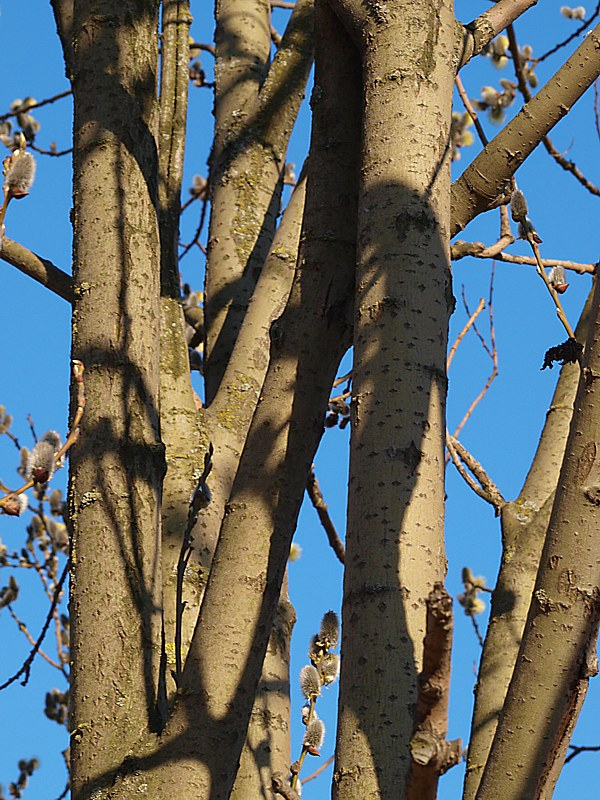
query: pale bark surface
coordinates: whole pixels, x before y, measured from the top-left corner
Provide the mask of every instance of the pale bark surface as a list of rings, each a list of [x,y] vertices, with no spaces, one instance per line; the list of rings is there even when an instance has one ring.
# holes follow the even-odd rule
[[[339,717],[333,796],[337,800],[388,798],[405,791],[410,768],[409,742],[412,738],[426,626],[426,599],[436,582],[444,580],[443,503],[446,377],[445,370],[447,326],[452,302],[449,266],[449,169],[447,141],[454,71],[455,24],[451,3],[416,4],[408,1],[384,9],[374,3],[368,6],[368,30],[363,32],[364,108],[354,345],[353,408],[342,650],[356,655],[342,662]],[[421,797],[434,797],[437,774],[433,776]]]
[[[286,774],[291,763],[290,718],[290,645],[295,613],[287,595],[287,579],[284,583],[263,665],[261,678],[256,693],[245,743],[230,800],[272,800],[271,780],[274,773]]]
[[[291,293],[283,315],[271,326],[269,367],[260,400],[251,425],[221,529],[201,612],[184,670],[181,691],[160,742],[141,749],[139,763],[120,779],[114,796],[125,797],[142,784],[158,795],[183,782],[187,791],[202,797],[225,800],[231,790],[263,663],[296,520],[314,453],[323,430],[323,416],[340,358],[350,343],[350,309],[354,278],[359,101],[356,80],[348,81],[348,70],[343,71],[345,91],[340,91],[339,73],[330,73],[328,92],[315,93],[314,156],[309,167],[309,184],[316,188],[306,206],[299,260]],[[168,758],[176,748],[178,759]],[[322,342],[331,345],[323,354]]]
[[[159,314],[157,198],[156,3],[98,0],[75,7],[74,134],[74,284],[73,356],[85,363],[87,404],[80,442],[71,457],[70,511],[73,530],[71,588],[72,719],[71,760],[74,798],[89,797],[97,784],[119,766],[144,732],[156,727],[160,653],[160,499],[165,453],[160,440],[158,404],[159,372]]]
[[[237,2],[220,2],[217,6],[217,46],[215,116],[215,146],[211,163],[211,211],[205,292],[206,333],[205,374],[207,403],[211,404],[219,386],[249,300],[253,292],[275,231],[275,223],[279,208],[287,144],[304,92],[313,57],[313,0],[299,0],[290,19],[280,47],[268,71],[266,62],[270,40],[268,3],[248,2],[253,9],[247,21]]]
[[[600,285],[597,281],[581,375],[564,459],[524,634],[513,675],[486,767],[476,796],[477,800],[527,800],[539,797],[555,765],[557,753],[564,752],[564,735],[571,732],[574,712],[579,706],[580,695],[585,693],[588,679],[597,672],[595,649],[598,621],[598,587],[600,583],[597,554],[599,547],[600,518],[598,499],[600,495],[600,418],[598,412],[598,377],[600,373]]]
[[[85,362],[88,401],[80,441],[72,456],[72,733],[73,797],[77,800],[183,796],[211,800],[271,798],[271,777],[289,769],[289,638],[293,621],[284,579],[290,544],[339,360],[354,343],[351,465],[343,613],[343,653],[333,797],[337,800],[434,800],[439,776],[457,760],[460,744],[446,741],[452,615],[444,589],[443,504],[447,326],[453,303],[449,269],[449,238],[504,194],[515,170],[600,73],[600,28],[591,32],[568,61],[450,188],[449,176],[451,103],[455,71],[535,0],[500,0],[467,26],[455,20],[451,0],[316,0],[298,0],[273,61],[267,0],[216,0],[215,137],[209,185],[211,210],[205,295],[207,409],[195,410],[180,299],[177,247],[187,102],[190,12],[187,0],[163,2],[160,107],[156,101],[158,0],[52,0],[75,103],[74,278],[7,239],[2,256],[73,304],[73,356]],[[594,398],[600,366],[600,331],[596,320],[562,477],[558,482],[578,367],[565,367],[532,469],[518,499],[503,506],[503,559],[482,661],[464,800],[549,798],[591,673],[598,604],[596,567],[600,432]],[[184,579],[183,672],[177,688],[170,676],[175,661],[176,569],[191,496],[210,442],[214,446],[210,501],[193,530],[194,552]],[[311,66],[315,17],[317,54],[310,158],[276,232],[287,145]],[[559,487],[520,659],[518,650],[557,482]],[[479,784],[516,659],[517,667],[483,781]],[[281,797],[293,794],[279,777],[273,784]]]
[[[492,608],[478,675],[463,795],[464,800],[472,800],[476,793],[491,745],[513,671],[521,640],[552,507],[570,425],[579,375],[579,365],[567,364],[563,368],[547,414],[546,422],[530,469],[518,498],[503,507],[501,516],[503,556],[497,581],[492,597]],[[586,338],[591,295],[575,333],[580,342]]]

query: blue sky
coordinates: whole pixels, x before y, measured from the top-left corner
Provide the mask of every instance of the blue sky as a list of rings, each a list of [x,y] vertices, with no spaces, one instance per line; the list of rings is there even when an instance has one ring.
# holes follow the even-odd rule
[[[479,458],[508,500],[517,495],[534,451],[558,371],[539,371],[545,350],[565,338],[547,294],[532,267],[497,264],[495,284],[495,320],[500,374],[462,433],[461,440]],[[0,330],[5,366],[0,384],[0,401],[15,417],[13,432],[28,444],[27,413],[31,413],[39,434],[50,428],[66,431],[70,333],[68,305],[0,260],[1,294]],[[26,689],[17,684],[0,695],[0,783],[16,779],[18,758],[37,756],[42,764],[25,795],[31,800],[52,800],[62,792],[65,777],[60,752],[66,745],[65,731],[42,715],[45,692],[54,686],[64,689],[61,676],[38,658]],[[539,148],[516,175],[520,186],[526,192],[532,217],[543,240],[542,255],[586,262],[598,259],[597,202]],[[17,98],[33,96],[39,101],[68,88],[49,3],[42,0],[0,0],[0,51],[4,56],[4,79],[0,85],[0,114]],[[327,545],[313,509],[304,504],[295,540],[302,548],[302,558],[290,565],[290,591],[299,618],[294,633],[292,674],[294,753],[299,752],[301,702],[296,676],[306,661],[306,648],[325,610],[340,610],[342,569]],[[39,157],[36,182],[29,198],[11,205],[6,221],[7,235],[68,270],[71,256],[70,222],[70,158]],[[460,572],[464,564],[494,583],[500,554],[499,525],[491,508],[474,496],[450,466],[447,483],[448,590],[455,596],[461,591]],[[467,738],[479,648],[470,623],[457,607],[449,736]],[[592,89],[551,135],[558,149],[574,159],[592,181],[600,182],[597,165],[599,142],[594,126]],[[451,430],[487,379],[490,362],[471,333],[461,345],[450,372],[448,417]],[[318,478],[337,528],[343,536],[349,431],[327,430],[316,462]],[[569,34],[576,24],[559,16],[560,3],[553,0],[534,8],[516,25],[521,44],[532,43],[535,56]],[[212,123],[210,90],[191,88],[190,130],[185,187],[196,173],[205,175]],[[451,327],[451,341],[467,319],[460,298],[463,284],[472,309],[488,292],[491,263],[466,259],[454,264],[454,291],[458,301]],[[69,97],[34,113],[42,126],[36,143],[45,148],[54,140],[59,151],[70,145],[71,107]],[[0,684],[20,666],[29,648],[4,610],[0,614]],[[583,754],[565,769],[554,797],[563,800],[585,792],[597,770],[597,754]],[[43,622],[47,605],[34,576],[18,574],[23,591],[16,607],[35,636]],[[481,86],[512,76],[508,68],[500,73],[480,57],[460,73],[470,97],[476,96]],[[596,681],[592,681],[588,702],[573,740],[577,744],[598,744]],[[333,752],[337,690],[331,687],[319,702],[319,713],[328,728],[322,758]],[[565,311],[574,325],[591,280],[569,273],[571,287],[564,297]],[[288,156],[300,169],[306,148],[310,122],[307,106],[303,107]],[[6,437],[0,437],[0,479],[15,486],[18,452]],[[492,242],[497,233],[497,216],[488,215],[473,222],[460,238]],[[19,548],[24,537],[24,522],[0,516],[0,537],[10,550]],[[210,41],[213,20],[209,5],[195,4],[193,34],[198,41]],[[199,251],[195,250],[183,261],[183,275],[193,288],[202,288],[203,274]],[[441,780],[440,800],[453,800],[460,795],[463,767],[457,767]],[[325,800],[329,795],[330,770],[304,788],[307,800]],[[458,2],[456,15],[465,23],[487,7],[486,3]],[[198,204],[193,204],[182,220],[182,241],[189,241],[197,224]],[[540,84],[557,69],[568,48],[539,66]],[[457,175],[478,151],[478,144],[464,151],[456,167]],[[490,139],[497,130],[483,115],[483,122]],[[527,253],[524,243],[516,243],[509,252]],[[65,470],[55,480],[55,486],[65,488]],[[277,10],[274,23],[282,27],[285,13]],[[203,66],[210,75],[210,56],[202,55]],[[8,570],[0,572],[0,585],[7,584]]]

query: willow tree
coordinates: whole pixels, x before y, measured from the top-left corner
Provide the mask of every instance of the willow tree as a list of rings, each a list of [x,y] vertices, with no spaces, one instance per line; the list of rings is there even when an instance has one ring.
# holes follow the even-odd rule
[[[73,305],[72,358],[84,366],[86,406],[70,456],[69,522],[71,541],[71,769],[73,798],[196,797],[204,800],[297,795],[288,742],[287,653],[293,613],[286,596],[285,571],[294,529],[341,358],[353,347],[350,475],[345,559],[341,682],[333,798],[434,798],[439,776],[460,759],[460,743],[446,741],[452,613],[445,589],[444,498],[447,329],[454,305],[449,259],[469,254],[502,258],[512,241],[507,202],[559,312],[561,283],[547,277],[524,197],[515,191],[514,173],[600,73],[600,30],[594,28],[554,76],[532,98],[527,87],[528,56],[516,44],[512,25],[536,0],[501,0],[467,25],[456,20],[451,1],[297,0],[274,56],[268,1],[220,0],[216,3],[214,137],[207,189],[210,211],[203,308],[183,308],[177,255],[190,57],[190,7],[186,0],[51,0],[73,95],[73,278],[5,237],[1,256],[46,284]],[[600,418],[594,404],[600,356],[597,296],[589,313],[588,334],[581,327],[553,357],[567,361],[534,463],[519,498],[509,503],[454,437],[447,442],[454,459],[471,467],[469,479],[502,516],[504,554],[480,671],[464,799],[550,797],[593,666],[590,656],[598,617],[598,455]],[[507,28],[524,106],[451,185],[450,165],[457,136],[451,98],[459,71]],[[278,224],[288,142],[315,55],[310,156]],[[450,242],[477,214],[500,207],[503,235],[493,246]],[[189,346],[204,340],[205,401],[200,407],[191,386]],[[80,373],[74,383],[73,415],[82,391]],[[488,92],[479,107],[503,105]],[[467,593],[480,588],[466,575]]]

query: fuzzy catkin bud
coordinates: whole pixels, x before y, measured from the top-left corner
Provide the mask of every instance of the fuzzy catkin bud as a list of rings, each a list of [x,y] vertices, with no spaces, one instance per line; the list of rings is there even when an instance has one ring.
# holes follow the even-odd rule
[[[26,477],[37,483],[46,483],[55,471],[55,449],[49,441],[40,440],[35,446],[31,452],[27,462]]]
[[[510,205],[511,214],[514,221],[519,221],[526,217],[528,213],[527,203],[524,195],[522,191],[517,189],[512,193]]]
[[[2,509],[5,514],[12,516],[19,516],[28,508],[28,496],[23,494],[9,496],[5,499]]]
[[[309,752],[316,751],[312,754],[317,754],[323,743],[325,732],[325,727],[321,719],[312,719],[306,728],[302,744]]]
[[[26,196],[29,192],[34,180],[36,167],[35,160],[30,153],[25,152],[18,155],[14,154],[6,173],[4,184],[12,197],[19,198]]]
[[[61,448],[61,438],[57,431],[49,430],[44,433],[40,440],[40,441],[47,442],[53,447],[56,452]]]
[[[550,271],[548,278],[550,285],[554,288],[557,293],[561,294],[565,292],[569,285],[567,282],[564,268],[561,266],[555,266]]]
[[[316,633],[311,639],[309,644],[308,653],[309,660],[312,662],[318,661],[320,657],[322,650],[319,644],[319,637]]]
[[[338,678],[340,667],[340,661],[339,656],[335,653],[327,653],[323,658],[320,665],[321,676],[325,685],[328,685],[334,682]]]
[[[334,647],[337,646],[339,639],[339,620],[337,614],[331,610],[324,614],[321,623],[319,634],[319,641],[322,645]]]
[[[302,693],[307,700],[313,699],[320,694],[321,682],[317,669],[311,665],[305,665],[300,672],[300,686]]]

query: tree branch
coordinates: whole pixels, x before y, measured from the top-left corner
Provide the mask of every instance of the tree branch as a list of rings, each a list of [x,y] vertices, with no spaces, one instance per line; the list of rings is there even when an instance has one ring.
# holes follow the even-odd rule
[[[229,129],[221,131],[218,115],[215,148],[211,162],[211,215],[205,291],[206,337],[205,365],[206,399],[208,406],[214,400],[248,304],[273,239],[280,200],[286,149],[304,92],[313,57],[314,0],[299,0],[291,15],[280,47],[264,79],[242,107],[231,108],[232,97],[223,98],[223,114],[228,113]],[[271,36],[266,22],[266,35]]]
[[[481,259],[494,259],[500,262],[536,266],[538,261],[532,256],[508,254],[497,249],[499,245],[508,246],[500,241],[488,247],[483,242],[469,242],[457,240],[451,245],[451,260],[459,260],[464,257],[469,256]],[[598,268],[598,263],[582,263],[559,259],[542,258],[541,262],[544,267],[562,266],[579,274],[594,274]],[[509,243],[515,242],[511,235]]]
[[[446,442],[451,453],[453,462],[462,476],[471,488],[481,497],[494,507],[498,516],[506,502],[498,488],[481,465],[463,445],[454,437],[447,433]],[[477,483],[462,469],[458,459],[464,463],[475,477],[477,479]]]
[[[507,185],[518,168],[546,135],[568,112],[573,105],[594,81],[600,71],[600,25],[587,35],[577,50],[519,113],[488,145],[452,185],[452,213],[451,236],[455,235],[475,217],[492,207],[497,200],[504,195],[508,198]]]
[[[600,416],[596,413],[600,388],[600,282],[596,282],[590,324],[571,426],[551,517],[523,637],[501,716],[476,799],[501,798],[505,800],[525,800],[539,796],[566,746],[565,735],[572,727],[590,676],[595,671],[593,655],[598,627],[598,563],[589,553],[598,553],[600,529],[600,462],[597,443],[600,439]],[[541,658],[540,646],[544,653],[551,652],[552,658]]]
[[[544,146],[549,154],[564,170],[569,172],[593,195],[600,196],[600,189],[587,179],[574,162],[567,159],[557,150],[551,140],[548,136],[544,136],[542,140]],[[515,73],[517,80],[519,90],[526,102],[530,101],[532,97],[531,92],[524,77],[521,60],[521,56],[515,34],[514,27],[510,24],[507,29],[509,44],[509,50],[511,54]]]
[[[340,562],[344,565],[345,559],[345,551],[344,546],[338,534],[334,524],[328,512],[328,508],[325,502],[318,483],[313,465],[310,470],[306,486],[307,493],[318,515],[327,536],[330,545]]]
[[[534,459],[518,498],[504,505],[501,518],[503,549],[511,558],[503,558],[492,598],[490,621],[485,641],[477,684],[463,800],[473,800],[479,784],[511,677],[531,599],[533,587],[548,523],[570,423],[579,370],[579,366],[568,364],[562,368]],[[576,331],[579,341],[585,339],[591,300],[590,294]]]
[[[536,4],[538,0],[499,0],[486,11],[470,23],[465,25],[459,64],[459,70],[474,56],[478,55],[485,46],[497,35],[532,6]]]
[[[314,113],[309,182],[313,193],[305,209],[302,247],[291,292],[283,315],[271,329],[270,363],[262,391],[262,401],[256,408],[224,517],[201,612],[183,672],[181,691],[163,736],[166,746],[178,739],[185,748],[181,759],[161,765],[160,786],[169,787],[182,766],[201,794],[206,786],[221,797],[229,794],[247,726],[289,554],[291,540],[312,459],[323,430],[323,417],[340,359],[350,342],[349,317],[353,291],[361,108],[359,66],[353,52],[329,57],[326,71],[317,66],[316,80],[323,93]],[[204,719],[204,724],[180,738],[191,717]],[[340,191],[341,176],[354,187],[348,194]],[[322,341],[330,343],[323,354]]]
[[[427,607],[426,630],[423,655],[423,667],[419,676],[415,731],[410,743],[411,759],[411,770],[408,781],[406,795],[407,800],[418,800],[423,797],[424,789],[429,782],[426,772],[433,772],[436,777],[460,762],[462,747],[461,740],[446,741],[453,626],[452,599],[441,583],[436,583],[426,599]]]
[[[65,97],[72,95],[72,90],[69,89],[55,95],[42,101],[26,105],[28,112],[34,109],[43,107]],[[10,118],[18,116],[22,111],[18,109],[0,115],[0,123]],[[31,148],[31,143],[28,144]]]
[[[4,235],[0,249],[0,258],[30,277],[70,303],[74,302],[74,289],[72,277],[64,272],[50,261],[41,257]]]
[[[596,6],[593,12],[588,19],[583,22],[582,25],[575,29],[567,38],[563,40],[539,57],[534,59],[532,63],[537,64],[543,61],[563,47],[567,45],[572,41],[580,36],[590,25],[596,18],[600,12],[600,1]]]
[[[0,686],[0,691],[6,688],[13,683],[22,675],[25,675],[21,685],[26,685],[29,679],[32,664],[36,654],[39,650],[44,639],[58,603],[60,602],[63,586],[69,571],[70,563],[69,559],[64,567],[62,574],[54,590],[53,598],[41,631],[29,655],[19,670]]]

